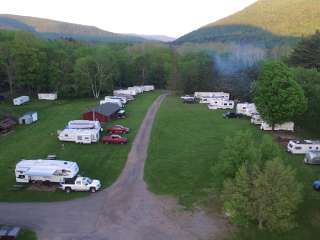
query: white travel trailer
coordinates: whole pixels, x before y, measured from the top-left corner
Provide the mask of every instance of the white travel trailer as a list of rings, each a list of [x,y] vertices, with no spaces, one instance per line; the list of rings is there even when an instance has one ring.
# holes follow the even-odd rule
[[[56,100],[57,98],[57,93],[38,93],[38,99],[41,100]]]
[[[150,91],[154,91],[155,89],[154,85],[146,85],[142,86],[145,92],[146,90],[147,92]]]
[[[230,99],[230,95],[229,93],[221,92],[195,92],[194,95],[195,97],[200,99],[203,98],[221,98],[225,100],[229,100]]]
[[[58,139],[61,141],[65,141],[78,143],[83,144],[89,144],[98,142],[100,138],[100,129],[71,129],[67,128],[61,131],[58,131]]]
[[[105,99],[100,101],[100,105],[107,103],[113,103],[117,104],[121,109],[123,106],[123,105],[120,99],[113,99],[107,98]]]
[[[251,123],[257,125],[261,125],[263,122],[263,120],[260,114],[253,114],[251,118]]]
[[[136,91],[137,94],[143,93],[143,88],[136,86],[132,87],[128,87],[128,90],[132,90]]]
[[[263,121],[262,122],[260,128],[261,130],[268,131],[273,131],[271,130],[278,131],[292,131],[293,133],[294,129],[294,122],[288,122],[281,124],[275,124],[273,129],[272,130],[272,126],[270,126],[267,122]]]
[[[126,95],[135,96],[137,95],[137,91],[135,90],[124,89],[126,90],[122,89],[119,89],[121,90],[115,90],[113,91],[113,95],[117,96],[118,95]]]
[[[320,140],[301,140],[303,141],[297,140],[290,140],[287,146],[287,151],[293,154],[305,154],[310,151],[320,151]]]
[[[240,114],[251,117],[252,115],[257,114],[258,114],[258,112],[254,103],[238,103],[236,107],[236,111],[239,115]]]
[[[234,107],[234,101],[230,100],[217,99],[212,101],[211,101],[209,105],[208,104],[208,108],[211,110],[224,109],[233,109]]]
[[[19,118],[19,124],[25,124],[27,125],[38,121],[38,116],[37,112],[33,112],[31,111],[24,114],[24,115]]]
[[[125,105],[127,103],[127,99],[125,97],[117,96],[107,96],[106,95],[105,100],[108,99],[113,99],[120,100],[123,105]]]
[[[99,121],[81,120],[71,120],[73,121],[69,121],[67,126],[65,127],[68,129],[96,129],[100,130],[101,129],[101,125]]]
[[[13,104],[17,106],[17,105],[21,105],[30,101],[30,97],[28,96],[21,96],[13,99]]]
[[[39,181],[43,182],[47,181],[55,183],[62,183],[67,181],[76,177],[79,171],[79,168],[76,162],[67,161],[61,160],[44,160],[41,159],[37,160],[22,160],[17,163],[15,170],[16,183],[27,183],[35,181]]]

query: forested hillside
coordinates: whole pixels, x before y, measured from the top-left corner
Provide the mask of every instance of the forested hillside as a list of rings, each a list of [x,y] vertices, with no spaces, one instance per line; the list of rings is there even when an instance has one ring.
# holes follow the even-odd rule
[[[243,43],[263,44],[269,46],[273,46],[284,42],[293,43],[295,40],[303,35],[310,35],[320,28],[320,5],[318,0],[258,0],[256,3],[235,14],[203,27],[178,39],[175,43],[194,42],[203,42],[218,41],[227,42],[231,41]]]
[[[35,34],[42,37],[50,39],[63,38],[72,38],[78,40],[90,41],[97,42],[139,42],[146,41],[142,37],[122,34],[118,34],[102,30],[96,27],[69,23],[39,18],[4,14],[0,14],[0,29],[13,29],[27,31]]]

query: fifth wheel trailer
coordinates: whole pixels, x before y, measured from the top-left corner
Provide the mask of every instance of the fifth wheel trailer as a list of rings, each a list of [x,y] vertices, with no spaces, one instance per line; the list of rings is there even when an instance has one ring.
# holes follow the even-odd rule
[[[294,129],[294,123],[292,122],[288,122],[281,124],[275,124],[273,128],[268,123],[263,121],[261,124],[260,129],[266,131],[273,131],[271,130],[278,131],[292,131],[293,133]]]
[[[47,181],[55,183],[61,183],[72,179],[77,176],[78,172],[79,172],[79,168],[76,162],[67,161],[63,160],[45,160],[39,159],[37,160],[22,160],[16,164],[15,173],[17,183],[28,183],[34,181],[40,181],[44,182]]]

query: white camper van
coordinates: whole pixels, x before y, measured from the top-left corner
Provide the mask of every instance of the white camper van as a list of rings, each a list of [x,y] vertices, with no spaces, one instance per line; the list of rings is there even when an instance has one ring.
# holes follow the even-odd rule
[[[65,141],[78,143],[83,144],[89,144],[98,142],[100,138],[100,129],[71,129],[67,128],[61,131],[58,131],[58,139],[61,141]]]
[[[242,115],[251,117],[252,115],[257,114],[258,114],[258,112],[254,103],[238,103],[236,107],[236,111],[238,114],[242,114]]]
[[[320,151],[320,140],[301,140],[303,141],[297,140],[290,140],[287,146],[287,151],[293,154],[305,154],[310,151]]]
[[[13,99],[13,104],[17,106],[20,105],[21,105],[30,101],[30,97],[28,96],[21,96]]]
[[[294,123],[292,122],[288,122],[281,124],[275,124],[274,128],[272,130],[272,126],[270,126],[267,122],[263,121],[261,124],[260,129],[266,131],[273,131],[271,130],[278,131],[292,131],[293,133],[294,129]]]
[[[234,101],[230,100],[217,99],[210,101],[210,102],[208,106],[208,107],[210,110],[225,109],[233,109],[234,107]]]
[[[251,123],[257,125],[261,125],[263,122],[263,120],[260,114],[253,114],[251,118]]]
[[[43,182],[48,181],[54,183],[61,183],[73,178],[76,177],[79,171],[79,168],[76,162],[73,162],[61,160],[44,160],[40,159],[38,160],[22,160],[17,163],[15,170],[16,182],[19,183],[27,183],[35,181],[41,181]]]
[[[52,101],[57,99],[57,93],[38,93],[38,99],[41,100],[50,100]]]

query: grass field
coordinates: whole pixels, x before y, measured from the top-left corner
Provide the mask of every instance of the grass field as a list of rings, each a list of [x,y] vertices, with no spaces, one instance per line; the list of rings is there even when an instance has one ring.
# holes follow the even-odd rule
[[[27,229],[23,229],[19,234],[18,238],[16,239],[19,240],[37,240],[37,238],[36,233],[32,231]]]
[[[161,92],[152,92],[138,96],[136,100],[128,105],[126,109],[129,118],[122,120],[114,120],[110,125],[116,123],[126,125],[132,129],[128,136],[129,138],[129,144],[125,145],[108,145],[100,144],[84,145],[72,143],[65,143],[63,148],[62,143],[58,141],[56,131],[63,128],[69,120],[81,119],[81,114],[89,108],[96,105],[98,101],[91,99],[48,101],[33,101],[29,104],[20,106],[14,106],[10,103],[1,103],[0,108],[10,112],[17,116],[29,110],[38,111],[39,121],[32,125],[18,126],[14,132],[4,136],[0,136],[0,201],[48,201],[65,200],[79,197],[87,195],[89,193],[78,193],[66,194],[60,191],[54,192],[43,192],[26,190],[14,191],[12,188],[15,183],[14,170],[16,163],[22,159],[35,159],[44,158],[49,154],[56,154],[58,159],[75,161],[80,165],[80,174],[95,178],[100,179],[104,188],[113,183],[119,175],[125,163],[133,139],[150,105]]]
[[[210,188],[210,183],[214,181],[214,177],[210,172],[210,167],[217,157],[224,146],[224,140],[226,136],[232,136],[238,131],[247,130],[252,132],[257,141],[262,138],[263,133],[254,126],[246,119],[234,119],[226,120],[222,118],[223,111],[209,111],[206,106],[201,104],[193,105],[182,104],[177,97],[170,96],[166,98],[160,109],[156,118],[152,133],[151,144],[149,150],[149,156],[145,168],[145,178],[151,191],[160,194],[168,194],[177,197],[183,205],[190,206],[195,203],[208,199],[207,189]],[[286,164],[290,165],[296,170],[299,181],[304,185],[303,193],[304,200],[300,207],[298,215],[298,221],[299,225],[296,229],[284,234],[276,234],[265,232],[261,232],[253,227],[239,231],[235,236],[231,236],[232,239],[242,240],[246,239],[273,240],[284,240],[319,239],[320,233],[320,210],[319,206],[320,198],[320,193],[314,192],[311,188],[311,184],[315,179],[320,178],[320,166],[307,166],[303,164],[303,156],[294,156],[287,154],[284,149],[283,156]]]

